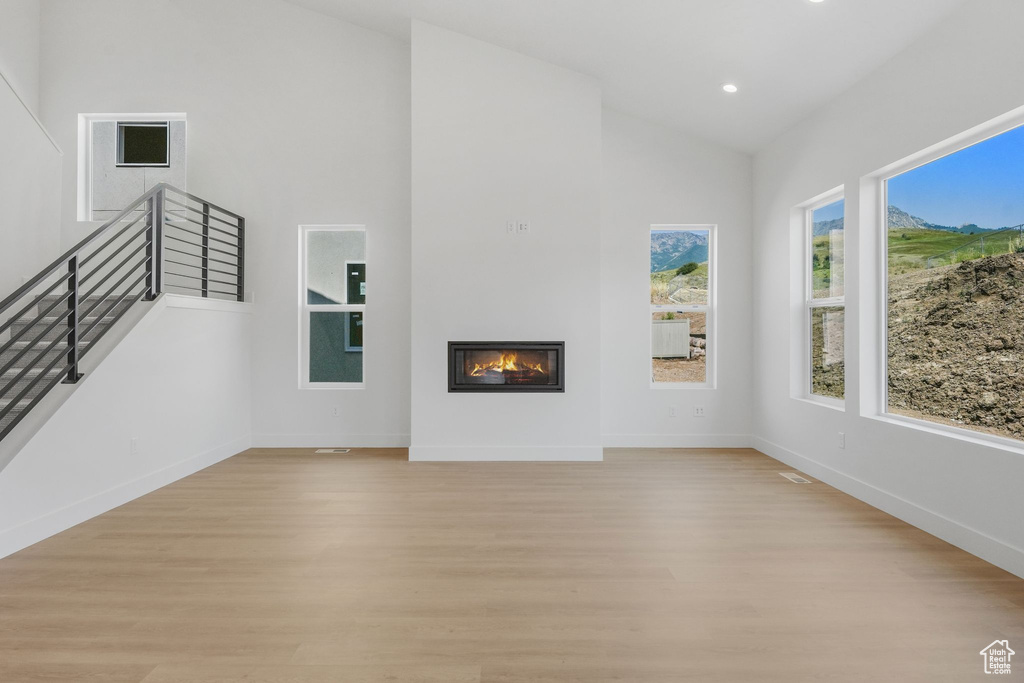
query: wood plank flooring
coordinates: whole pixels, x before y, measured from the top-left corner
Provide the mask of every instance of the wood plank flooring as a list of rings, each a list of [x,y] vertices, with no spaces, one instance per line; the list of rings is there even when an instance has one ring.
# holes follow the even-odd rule
[[[347,455],[315,455],[309,450],[251,450],[0,561],[0,681],[102,681],[106,683],[368,682],[508,683],[898,681],[983,681],[981,649],[998,638],[1024,653],[1024,581],[822,484],[795,485],[777,474],[790,469],[754,451],[609,450],[603,464],[408,463],[405,451],[357,450]],[[1011,677],[1024,678],[1024,654]]]

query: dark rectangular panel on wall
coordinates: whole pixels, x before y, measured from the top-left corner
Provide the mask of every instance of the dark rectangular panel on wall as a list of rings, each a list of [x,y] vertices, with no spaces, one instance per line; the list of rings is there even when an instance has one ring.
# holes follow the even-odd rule
[[[564,392],[565,381],[564,342],[449,342],[448,360],[449,392]]]

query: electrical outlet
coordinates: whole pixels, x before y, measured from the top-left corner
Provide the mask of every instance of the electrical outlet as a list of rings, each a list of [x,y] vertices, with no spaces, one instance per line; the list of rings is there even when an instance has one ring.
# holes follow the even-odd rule
[[[341,413],[341,409],[339,406],[336,406],[332,407],[332,416],[335,417],[340,417]]]
[[[520,220],[518,223],[518,233],[521,235],[528,233],[530,230],[530,225],[529,221]]]
[[[669,417],[673,417],[673,418],[677,416],[677,407],[673,405],[669,407]]]
[[[705,417],[705,409],[703,406],[693,407],[693,416],[699,418]]]
[[[508,220],[506,223],[506,230],[507,234],[511,236],[516,234],[517,230],[517,225],[516,221],[512,220]]]
[[[841,449],[845,449],[845,432],[838,432],[838,447]]]
[[[138,440],[135,436],[130,439],[130,455],[134,456],[138,455],[139,451],[138,446]]]

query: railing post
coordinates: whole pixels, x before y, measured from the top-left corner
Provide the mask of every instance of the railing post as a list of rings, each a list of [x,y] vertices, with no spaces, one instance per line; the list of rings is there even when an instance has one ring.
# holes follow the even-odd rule
[[[238,218],[238,262],[237,269],[238,273],[237,278],[237,301],[244,302],[245,268],[245,218]]]
[[[156,240],[155,236],[156,230],[155,213],[156,215],[156,206],[155,197],[151,196],[146,203],[146,210],[148,213],[146,235],[146,282],[147,292],[144,298],[147,301],[154,301],[158,293],[155,274],[156,270],[155,248]]]
[[[152,262],[153,270],[154,295],[162,294],[163,278],[163,239],[165,223],[165,208],[164,195],[165,191],[162,186],[153,196],[153,203],[154,213],[152,217],[155,225],[153,246],[154,252],[154,257]]]
[[[69,384],[77,383],[83,375],[78,372],[79,355],[79,284],[78,255],[73,255],[68,262],[68,284],[69,296],[67,306],[67,361],[69,368],[66,376],[62,383]]]
[[[203,203],[202,226],[202,243],[201,268],[201,293],[204,298],[209,297],[209,263],[208,259],[209,239],[210,207],[209,203]]]

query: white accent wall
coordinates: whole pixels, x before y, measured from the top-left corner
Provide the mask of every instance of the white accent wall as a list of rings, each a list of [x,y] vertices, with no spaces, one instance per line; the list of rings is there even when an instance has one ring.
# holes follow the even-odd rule
[[[1024,44],[1017,33],[1024,24],[1024,4],[1014,0],[976,0],[964,6],[932,32],[821,111],[781,137],[755,158],[754,303],[755,343],[754,347],[755,447],[1006,569],[1024,577],[1024,495],[1024,453],[871,418],[874,401],[868,393],[877,365],[877,338],[868,323],[876,313],[877,278],[864,279],[877,255],[873,230],[881,229],[868,216],[878,206],[860,184],[864,176],[1024,105]],[[847,394],[845,412],[791,398],[790,378],[800,370],[788,352],[797,328],[790,325],[801,289],[792,279],[802,266],[798,232],[791,227],[794,206],[840,185],[846,188],[847,311],[846,320]],[[839,449],[838,432],[846,433],[846,450]]]
[[[62,405],[0,473],[0,558],[246,449],[250,445],[251,417],[249,408],[251,308],[245,304],[203,301],[170,295],[159,299],[142,319],[94,370],[89,371]]]
[[[602,429],[604,446],[649,447],[743,447],[749,445],[752,404],[749,388],[751,371],[751,237],[752,157],[638,118],[605,109],[603,123],[602,245],[600,293],[602,310]],[[717,388],[651,386],[650,231],[652,224],[717,224],[717,337],[711,344],[717,370]],[[704,407],[704,418],[694,417],[694,407]]]
[[[42,0],[3,0],[0,4],[0,70],[9,82],[11,87],[20,95],[29,109],[37,112],[39,103],[39,80],[41,12]]]
[[[588,77],[480,41],[415,21],[412,30],[412,275],[412,459],[531,460],[600,460],[600,268],[601,95],[597,83]],[[565,393],[448,393],[447,341],[565,341]],[[529,221],[529,232],[510,235],[506,230],[506,221]]]
[[[59,255],[61,176],[61,153],[35,118],[38,101],[39,21],[39,1],[12,0],[0,4],[0,299],[4,298]]]
[[[78,113],[97,112],[182,112],[187,115],[189,190],[247,217],[247,296],[254,301],[251,399],[255,446],[403,446],[409,443],[409,46],[396,40],[277,0],[88,0],[49,0],[43,6],[42,116],[66,150],[76,150]],[[365,358],[367,385],[363,390],[299,390],[298,231],[300,224],[366,224],[369,255]],[[72,243],[93,226],[76,221],[76,161],[64,158],[64,243]],[[168,40],[148,41],[142,50],[137,40],[104,40],[97,36],[150,36],[155,25]]]

